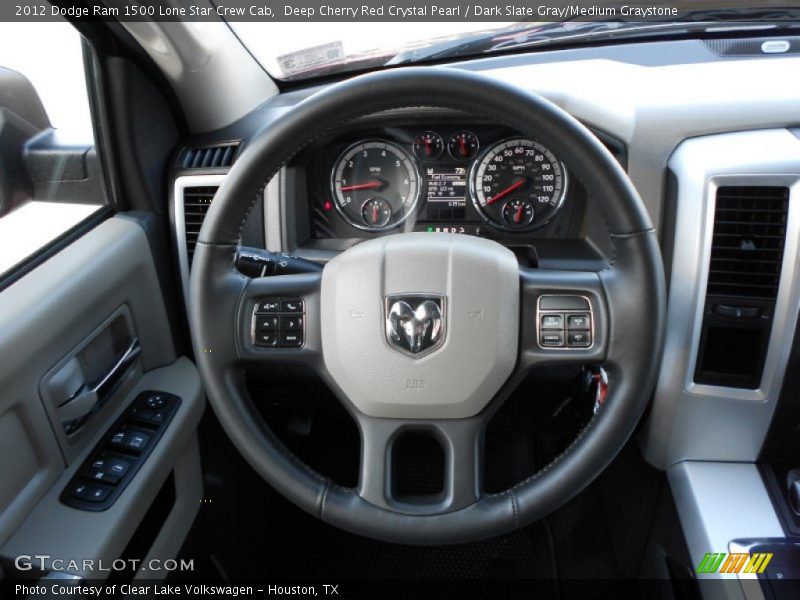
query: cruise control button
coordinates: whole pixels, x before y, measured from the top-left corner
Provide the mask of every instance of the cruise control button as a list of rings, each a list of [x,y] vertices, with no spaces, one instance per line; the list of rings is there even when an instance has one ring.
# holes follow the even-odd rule
[[[303,338],[302,333],[285,332],[281,333],[280,342],[281,347],[300,347],[303,342]]]
[[[542,333],[540,337],[540,342],[541,346],[546,347],[564,347],[564,336],[563,332],[549,332],[547,333]]]
[[[291,313],[303,313],[303,301],[295,299],[293,300],[285,300],[281,302],[281,311]]]
[[[273,347],[277,346],[278,340],[278,336],[277,332],[255,332],[255,345],[261,347]]]
[[[259,302],[256,306],[256,313],[275,313],[280,312],[280,300],[276,299],[270,299]]]
[[[590,332],[586,331],[580,332],[569,332],[568,337],[568,345],[571,347],[587,347],[591,345],[591,336]]]
[[[552,315],[541,315],[541,329],[555,329],[559,330],[563,329],[563,315],[556,314]]]
[[[280,319],[280,329],[283,331],[301,331],[303,326],[303,318],[300,316],[282,316]]]
[[[274,316],[256,316],[256,331],[274,331],[278,329],[278,317]]]
[[[590,315],[569,315],[568,318],[568,330],[589,330],[591,325]]]

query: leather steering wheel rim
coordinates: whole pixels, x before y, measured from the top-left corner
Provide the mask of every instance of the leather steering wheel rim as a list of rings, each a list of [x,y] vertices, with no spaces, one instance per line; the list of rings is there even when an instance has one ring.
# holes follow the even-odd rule
[[[286,498],[318,518],[352,532],[392,542],[420,544],[458,543],[499,535],[542,518],[566,502],[596,478],[625,444],[641,418],[655,383],[663,339],[666,300],[663,267],[657,237],[640,197],[622,168],[591,132],[559,107],[537,95],[478,74],[453,69],[414,67],[372,73],[330,86],[298,104],[250,141],[219,189],[202,226],[194,255],[190,284],[189,315],[196,361],[211,404],[226,433],[253,468]],[[604,299],[608,330],[603,363],[612,382],[605,406],[561,455],[537,473],[500,494],[482,494],[471,504],[438,514],[408,514],[366,501],[355,489],[343,487],[318,474],[290,453],[261,419],[243,383],[247,351],[235,330],[244,330],[242,302],[255,284],[236,270],[234,260],[243,227],[254,204],[262,197],[265,184],[302,149],[359,118],[383,110],[434,107],[463,111],[508,126],[543,143],[565,162],[572,177],[579,178],[605,219],[611,238],[612,255],[605,268],[588,276]],[[299,275],[293,283],[292,291],[313,283]],[[526,278],[548,277],[544,271],[526,274]],[[314,366],[324,372],[324,364],[319,358]],[[550,278],[546,287],[560,286]]]

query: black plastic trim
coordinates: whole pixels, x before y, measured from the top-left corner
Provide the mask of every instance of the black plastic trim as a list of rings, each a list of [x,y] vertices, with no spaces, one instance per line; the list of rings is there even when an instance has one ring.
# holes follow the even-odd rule
[[[98,512],[108,509],[122,493],[149,456],[170,423],[182,401],[179,396],[156,390],[147,390],[140,393],[121,416],[113,424],[81,465],[59,497],[63,504],[82,510]],[[132,463],[120,481],[114,485],[101,480],[95,481],[83,475],[90,465],[104,453],[111,453],[123,456]],[[111,440],[117,432],[123,429],[133,429],[149,435],[149,441],[144,449],[139,453],[116,447],[111,444]],[[144,420],[133,412],[148,398],[155,394],[163,396],[166,401],[163,407],[165,415],[162,421],[157,424]],[[76,498],[70,494],[71,487],[78,482],[93,483],[111,487],[112,491],[104,501],[97,502]]]

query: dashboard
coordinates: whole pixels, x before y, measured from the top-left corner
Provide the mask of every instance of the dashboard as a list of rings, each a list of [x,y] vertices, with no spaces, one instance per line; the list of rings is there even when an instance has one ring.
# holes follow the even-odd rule
[[[660,363],[661,375],[650,411],[639,438],[648,462],[668,471],[679,512],[689,514],[695,530],[687,542],[698,563],[710,546],[725,547],[732,538],[762,535],[760,527],[742,530],[741,514],[772,514],[771,502],[753,465],[772,438],[773,452],[796,455],[798,345],[795,341],[800,290],[800,87],[785,76],[800,67],[800,51],[781,56],[728,55],[707,41],[687,40],[539,52],[467,61],[456,65],[544,95],[588,126],[626,169],[659,233],[669,286],[667,335]],[[295,254],[324,264],[342,251],[366,239],[407,231],[440,231],[483,236],[499,241],[537,268],[597,270],[614,254],[606,222],[567,163],[547,149],[519,143],[503,148],[503,144],[520,138],[519,132],[466,115],[431,108],[370,115],[306,149],[270,182],[244,229],[243,245]],[[732,336],[752,334],[754,322],[767,320],[720,316],[714,291],[715,277],[739,276],[742,267],[726,268],[755,246],[752,239],[735,230],[736,248],[723,247],[732,234],[716,227],[745,227],[724,217],[751,202],[771,202],[768,191],[789,199],[778,217],[786,222],[782,264],[772,261],[777,284],[767,312],[772,324],[754,353],[760,356],[758,388],[707,382],[707,356],[728,371],[736,370],[743,345]],[[228,169],[177,167],[173,170],[174,225],[183,284],[187,286],[193,244],[201,223],[193,212],[207,207]],[[214,148],[237,139],[246,150],[248,139],[320,88],[316,86],[284,93],[222,130],[191,136],[186,147]],[[507,172],[496,182],[486,180],[496,157],[521,148],[563,174],[561,186],[536,194],[544,169],[523,168],[520,176]],[[756,507],[731,508],[730,486],[751,492]],[[524,179],[523,183],[489,204],[494,197]],[[763,305],[763,299],[744,301],[750,307]],[[695,479],[695,468],[711,474]]]
[[[774,326],[763,344],[763,375],[759,389],[742,389],[697,383],[698,363],[702,374],[706,349],[739,347],[723,337],[715,341],[717,317],[705,296],[710,272],[720,264],[713,245],[727,238],[714,235],[717,186],[736,187],[756,196],[764,185],[790,189],[790,206],[797,206],[793,174],[800,173],[800,88],[796,85],[774,85],[800,65],[800,56],[726,56],[701,40],[685,40],[534,53],[469,61],[456,65],[544,95],[588,126],[625,168],[659,232],[669,285],[668,331],[660,381],[642,443],[648,460],[663,469],[679,460],[755,460],[767,434],[778,399],[792,341],[800,291],[797,226],[800,210],[792,207],[777,301],[771,311]],[[563,169],[563,198],[556,202],[550,215],[522,215],[522,223],[504,224],[501,208],[526,188],[521,185],[484,209],[475,189],[478,171],[490,152],[521,133],[471,115],[432,107],[381,112],[365,116],[303,150],[265,186],[263,202],[257,202],[243,230],[242,245],[292,254],[324,264],[344,250],[367,239],[408,231],[444,231],[489,237],[509,247],[526,267],[546,269],[602,270],[615,254],[606,220],[563,158],[532,148]],[[231,165],[218,166],[212,157],[247,152],[248,141],[324,85],[284,92],[229,126],[189,137],[177,151],[172,184],[172,214],[182,286],[187,289],[193,249],[204,215]],[[392,147],[396,171],[388,178],[374,155],[350,169],[348,152],[376,140]],[[352,206],[337,208],[337,194],[350,185],[369,184],[363,190],[349,190]],[[517,182],[505,176],[506,187],[483,192],[490,199]],[[471,136],[457,133],[469,132],[477,137],[477,148],[470,148]],[[384,199],[391,206],[391,215],[381,214]],[[406,188],[404,173],[416,178],[416,194],[410,178]],[[707,435],[706,424],[714,422],[715,436]],[[719,81],[736,82],[735,92]],[[462,157],[462,138],[469,156]],[[188,150],[193,161],[182,160]]]
[[[405,231],[440,232],[483,236],[511,246],[525,245],[536,239],[579,238],[585,214],[586,194],[579,182],[570,176],[569,167],[539,140],[523,136],[508,127],[442,112],[428,116],[378,115],[310,148],[294,165],[294,175],[306,189],[309,203],[307,218],[308,230],[297,233],[302,246],[321,249],[336,249],[350,242]],[[625,154],[621,144],[603,135],[604,142],[621,161]],[[304,216],[297,217],[302,231]]]

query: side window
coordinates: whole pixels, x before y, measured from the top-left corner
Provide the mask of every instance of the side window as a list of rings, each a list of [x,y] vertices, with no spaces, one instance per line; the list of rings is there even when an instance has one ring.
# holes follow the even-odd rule
[[[102,207],[104,201],[103,180],[95,148],[91,114],[86,85],[81,36],[68,21],[41,23],[0,23],[0,279],[88,219]]]

